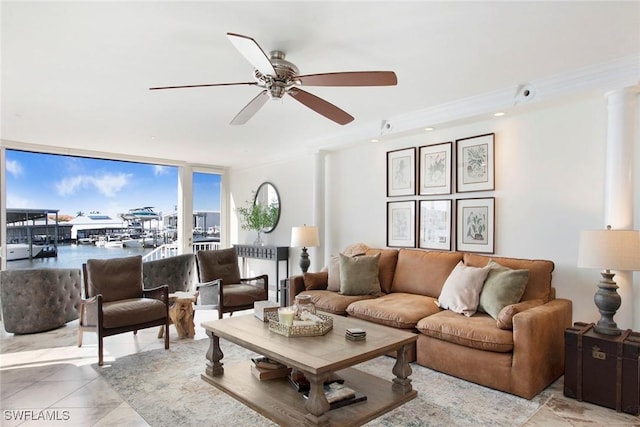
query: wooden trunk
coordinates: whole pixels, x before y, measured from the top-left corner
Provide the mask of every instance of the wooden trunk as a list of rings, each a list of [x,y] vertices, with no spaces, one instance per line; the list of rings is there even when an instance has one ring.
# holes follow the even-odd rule
[[[593,323],[589,324],[578,322],[565,331],[565,363],[564,392],[565,396],[611,408],[617,411],[638,415],[640,411],[640,372],[639,368],[640,352],[640,333],[635,333],[630,330],[622,331],[621,335],[611,336],[596,333],[593,328]]]

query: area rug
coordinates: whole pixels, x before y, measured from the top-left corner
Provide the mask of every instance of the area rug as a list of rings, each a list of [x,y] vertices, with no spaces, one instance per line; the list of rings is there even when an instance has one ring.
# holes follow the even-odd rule
[[[205,356],[208,346],[208,339],[193,341],[184,341],[173,344],[170,350],[160,349],[119,358],[109,366],[95,368],[134,410],[138,412],[152,427],[171,426],[274,426],[274,423],[199,378],[205,367]],[[417,398],[366,424],[372,426],[522,426],[555,393],[549,388],[532,400],[527,400],[461,380],[412,363],[413,372],[411,376],[413,386],[418,392]],[[386,379],[392,379],[391,371],[395,358],[381,357],[358,365],[358,368]],[[228,364],[247,360],[255,354],[221,338],[221,347],[224,353],[223,362]]]

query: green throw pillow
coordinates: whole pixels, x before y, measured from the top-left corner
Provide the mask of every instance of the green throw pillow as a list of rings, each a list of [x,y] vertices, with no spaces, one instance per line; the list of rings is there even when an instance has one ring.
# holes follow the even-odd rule
[[[381,290],[378,275],[378,266],[380,254],[370,256],[362,255],[364,256],[351,257],[340,254],[340,293],[344,295],[364,295],[381,293]]]
[[[504,307],[513,304],[518,303],[524,293],[528,280],[529,271],[524,269],[520,270],[514,270],[503,266],[491,260],[488,265],[491,269],[488,275],[481,292],[478,310],[487,313],[496,320],[500,312]]]

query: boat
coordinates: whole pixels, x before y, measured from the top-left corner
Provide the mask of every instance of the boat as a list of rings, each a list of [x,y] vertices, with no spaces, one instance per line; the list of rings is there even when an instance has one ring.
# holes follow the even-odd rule
[[[115,240],[117,241],[107,241],[105,242],[103,247],[108,248],[122,248],[123,246],[123,241]]]
[[[142,239],[123,239],[121,242],[124,247],[131,248],[139,248],[143,247],[143,243]]]
[[[125,220],[133,222],[153,220],[160,220],[161,216],[153,210],[153,207],[143,207],[139,208],[130,209],[126,214],[119,214]]]
[[[31,245],[31,255],[30,252],[30,245],[25,243],[20,243],[16,244],[7,244],[7,261],[11,261],[24,259],[35,258],[42,252],[45,246],[39,245]]]

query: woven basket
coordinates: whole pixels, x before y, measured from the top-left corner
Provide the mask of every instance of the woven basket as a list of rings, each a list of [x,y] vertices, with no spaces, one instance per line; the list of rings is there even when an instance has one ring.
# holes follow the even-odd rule
[[[269,322],[269,330],[284,336],[291,337],[318,336],[324,335],[333,328],[333,320],[331,316],[317,313],[317,316],[321,318],[324,322],[313,325],[289,325],[283,324],[278,321],[278,313],[277,312],[268,312],[267,315]]]

